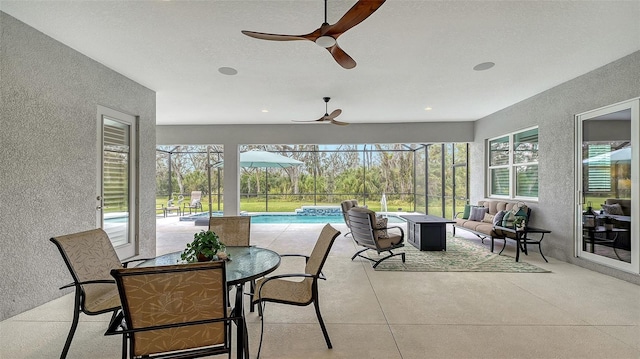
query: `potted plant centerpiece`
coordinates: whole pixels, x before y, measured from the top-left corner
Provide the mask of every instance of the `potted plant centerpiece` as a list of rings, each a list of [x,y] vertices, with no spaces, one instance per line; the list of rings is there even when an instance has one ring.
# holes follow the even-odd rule
[[[198,261],[201,262],[222,259],[227,259],[226,253],[224,252],[225,246],[220,240],[217,234],[210,230],[206,231],[203,230],[194,234],[194,240],[190,243],[187,244],[186,248],[181,255],[181,259],[190,263]]]

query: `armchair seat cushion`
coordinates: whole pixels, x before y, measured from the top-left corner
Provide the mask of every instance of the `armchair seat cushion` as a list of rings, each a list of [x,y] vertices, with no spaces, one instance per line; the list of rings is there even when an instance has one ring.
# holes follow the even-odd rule
[[[273,301],[288,302],[304,304],[309,303],[312,299],[312,287],[309,283],[313,280],[310,278],[304,278],[301,282],[299,277],[295,279],[274,279],[267,282],[263,289],[264,279],[260,279],[256,283],[255,293],[260,293],[260,296],[265,299],[267,298]]]
[[[94,313],[104,312],[105,310],[112,309],[116,309],[121,307],[121,304],[118,291],[115,283],[113,284],[92,284],[85,286],[87,292],[91,292],[91,295],[87,296],[88,299],[85,299],[84,307],[87,312]],[[98,286],[102,287],[101,289],[95,288],[86,288],[89,287],[96,287]]]
[[[383,248],[387,248],[392,247],[399,244],[403,242],[403,237],[400,235],[389,234],[387,238],[379,237],[378,240],[379,246]]]

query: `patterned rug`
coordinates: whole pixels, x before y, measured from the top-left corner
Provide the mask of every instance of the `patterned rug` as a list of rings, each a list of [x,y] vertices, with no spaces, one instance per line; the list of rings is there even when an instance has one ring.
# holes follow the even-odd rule
[[[402,263],[400,256],[389,258],[378,265],[374,270],[381,271],[436,272],[507,272],[530,273],[546,273],[550,271],[522,261],[523,257],[521,252],[520,262],[515,262],[515,258],[509,256],[492,253],[484,247],[468,240],[447,235],[447,251],[420,251],[408,243],[402,248],[397,250],[397,252],[405,251],[406,255],[406,262]],[[379,258],[374,251],[368,251],[369,258]]]

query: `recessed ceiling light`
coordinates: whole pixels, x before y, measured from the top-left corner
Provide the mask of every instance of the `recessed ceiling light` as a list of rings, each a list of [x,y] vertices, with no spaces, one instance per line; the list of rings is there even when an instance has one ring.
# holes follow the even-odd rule
[[[423,110],[428,111],[432,110],[432,107],[427,107]]]
[[[268,113],[270,111],[266,109],[262,109],[261,112],[266,113]]]
[[[483,62],[485,63],[481,63],[473,67],[474,70],[477,71],[482,71],[487,70],[495,66],[495,63],[491,62]]]
[[[235,69],[230,67],[221,67],[217,70],[222,74],[227,75],[235,75],[239,72]]]

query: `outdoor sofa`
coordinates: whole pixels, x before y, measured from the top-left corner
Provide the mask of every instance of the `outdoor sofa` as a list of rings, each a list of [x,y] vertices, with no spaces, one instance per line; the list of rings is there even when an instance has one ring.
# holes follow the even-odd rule
[[[496,228],[503,225],[502,220],[498,223],[494,223],[495,217],[500,211],[511,211],[520,207],[520,214],[525,214],[524,226],[527,225],[531,215],[531,209],[526,206],[523,202],[496,200],[480,200],[476,206],[470,206],[470,210],[473,210],[473,207],[484,207],[488,216],[484,215],[481,219],[464,218],[467,211],[456,213],[453,219],[455,222],[453,225],[453,236],[457,228],[468,231],[478,236],[483,241],[487,238],[491,240],[491,250],[493,253],[494,245],[494,239],[503,239],[508,238],[515,239],[515,233],[511,232],[504,232]]]

